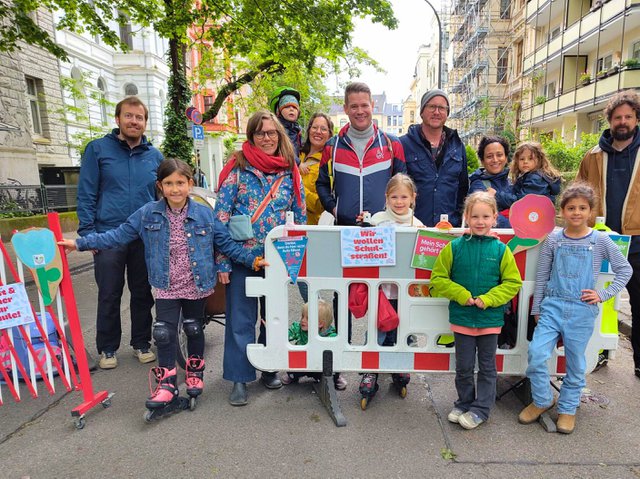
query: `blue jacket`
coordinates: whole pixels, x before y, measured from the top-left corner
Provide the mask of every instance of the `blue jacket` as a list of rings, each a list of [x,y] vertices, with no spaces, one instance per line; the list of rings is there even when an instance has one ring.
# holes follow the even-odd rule
[[[496,190],[496,199],[499,212],[504,210],[508,210],[510,205],[503,204],[502,201],[498,201],[499,197],[498,192],[511,192],[512,187],[509,178],[509,167],[507,166],[503,171],[495,175],[488,174],[483,167],[478,168],[475,172],[471,174],[469,178],[470,184],[468,194],[478,191],[486,191],[490,187]],[[499,213],[497,225],[500,228],[511,228],[508,218]]]
[[[395,173],[406,172],[403,147],[395,136],[386,134],[373,125],[374,134],[364,151],[362,166],[347,134],[350,124],[346,124],[336,136],[328,140],[323,151],[316,188],[321,202],[325,210],[331,213],[336,208],[336,217],[338,225],[355,225],[357,216],[363,211],[376,212],[384,210],[385,202],[385,190],[387,183]]]
[[[151,286],[161,289],[169,289],[169,253],[170,225],[167,216],[167,205],[164,199],[148,203],[134,213],[118,228],[99,234],[92,234],[76,239],[76,245],[79,251],[94,249],[100,250],[113,248],[141,238],[145,247],[145,260]],[[216,283],[217,271],[214,261],[214,247],[235,260],[251,268],[256,257],[231,239],[226,227],[216,220],[212,210],[206,206],[188,199],[187,218],[184,226],[187,236],[189,261],[196,286],[201,291],[208,291],[213,289]]]
[[[420,123],[409,127],[407,134],[399,138],[404,150],[408,175],[413,179],[417,187],[417,192],[415,216],[427,226],[432,227],[439,223],[441,214],[447,214],[451,225],[460,226],[464,199],[467,194],[469,186],[466,152],[465,147],[458,135],[456,130],[444,127],[446,137],[444,146],[443,159],[440,169],[437,169],[431,152],[427,147],[424,142]]]
[[[306,206],[304,192],[304,187],[301,183],[302,202],[300,206],[295,198],[292,175],[290,171],[274,174],[266,174],[248,164],[245,169],[234,168],[220,186],[216,197],[215,216],[226,226],[231,216],[240,215],[247,215],[251,217],[270,190],[271,185],[281,176],[285,177],[268,206],[252,225],[254,238],[242,242],[242,247],[247,251],[256,256],[264,256],[264,242],[268,233],[275,227],[286,223],[286,212],[291,210],[294,214],[294,220],[296,224],[306,224]],[[228,272],[232,270],[232,265],[223,250],[221,254],[216,254],[216,261],[221,272]],[[232,257],[233,262],[240,262]]]
[[[535,194],[547,196],[555,206],[556,195],[560,192],[561,178],[549,178],[537,170],[522,174],[517,179],[511,191],[505,190],[496,193],[496,201],[500,204],[506,205],[510,208],[516,201],[521,199],[528,194]]]
[[[144,205],[156,198],[156,171],[163,158],[162,154],[143,137],[141,144],[131,149],[126,142],[118,139],[119,129],[116,128],[109,134],[88,144],[82,158],[77,198],[77,213],[79,221],[78,233],[83,236],[96,232],[100,233],[116,228],[126,221],[128,217]]]

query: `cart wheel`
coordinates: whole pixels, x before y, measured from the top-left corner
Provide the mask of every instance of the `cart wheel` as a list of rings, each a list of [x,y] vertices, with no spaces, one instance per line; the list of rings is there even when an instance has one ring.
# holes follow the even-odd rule
[[[106,398],[106,399],[101,402],[101,404],[105,409],[110,407],[112,404],[111,398],[109,397]]]
[[[400,397],[404,399],[406,397],[407,393],[407,388],[408,387],[404,386],[400,389],[399,393]]]
[[[78,417],[74,420],[75,429],[80,430],[84,428],[86,424],[86,421],[84,417],[82,416]]]
[[[368,398],[364,397],[362,398],[361,399],[360,404],[361,408],[363,411],[366,410],[368,403]]]
[[[154,414],[153,415],[153,411],[148,410],[144,413],[143,417],[144,421],[148,423],[152,422]]]
[[[197,405],[197,400],[195,397],[191,397],[189,401],[189,408],[192,412],[193,411],[196,409]]]

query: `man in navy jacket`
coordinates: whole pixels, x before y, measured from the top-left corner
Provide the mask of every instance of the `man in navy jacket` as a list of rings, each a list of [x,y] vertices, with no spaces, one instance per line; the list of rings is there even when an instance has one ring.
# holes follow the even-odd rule
[[[148,117],[148,108],[136,97],[127,97],[116,105],[115,120],[118,127],[109,134],[88,144],[83,154],[78,187],[78,202],[79,236],[85,236],[94,232],[102,233],[116,228],[126,221],[129,216],[145,204],[155,199],[156,170],[163,158],[162,154],[148,142],[144,134]],[[111,369],[117,366],[116,350],[120,347],[121,333],[120,303],[125,281],[125,269],[130,293],[131,331],[131,343],[136,357],[143,363],[154,361],[156,356],[150,349],[152,319],[151,310],[154,303],[149,283],[142,240],[137,240],[125,246],[94,252],[94,270],[98,291],[96,345],[101,358],[99,364],[102,369]]]
[[[455,226],[460,226],[463,203],[469,187],[465,147],[456,131],[445,126],[450,109],[448,97],[444,90],[432,89],[424,94],[420,103],[420,115],[423,123],[410,126],[406,135],[401,137],[400,141],[404,149],[407,171],[416,184],[417,192],[415,215],[424,225],[432,227],[439,223],[441,214],[447,214],[449,222]]]

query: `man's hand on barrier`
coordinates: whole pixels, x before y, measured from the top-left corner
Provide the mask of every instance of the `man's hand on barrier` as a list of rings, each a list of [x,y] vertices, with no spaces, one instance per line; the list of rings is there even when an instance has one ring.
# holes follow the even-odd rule
[[[230,282],[230,273],[228,272],[218,272],[218,282],[222,284],[229,284]]]
[[[62,240],[57,242],[58,245],[64,247],[66,253],[68,253],[72,251],[76,251],[77,249],[75,240],[69,239],[65,239],[63,238]]]

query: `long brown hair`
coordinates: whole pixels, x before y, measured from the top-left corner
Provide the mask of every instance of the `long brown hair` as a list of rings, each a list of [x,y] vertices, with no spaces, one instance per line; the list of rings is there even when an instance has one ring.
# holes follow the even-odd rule
[[[560,174],[550,162],[541,144],[533,141],[522,142],[516,149],[510,167],[510,177],[514,183],[521,174],[519,169],[518,160],[525,150],[530,152],[533,157],[537,160],[537,166],[536,170],[538,170],[549,179],[555,179],[560,178]]]
[[[247,139],[255,147],[254,134],[262,129],[263,121],[270,120],[274,122],[279,137],[278,142],[278,146],[274,155],[283,157],[289,164],[291,169],[295,164],[295,154],[292,143],[288,138],[287,134],[283,126],[274,114],[266,110],[259,110],[251,116],[248,121],[246,133]],[[241,169],[245,169],[248,162],[244,156],[241,149],[233,153],[235,157],[237,166]]]

